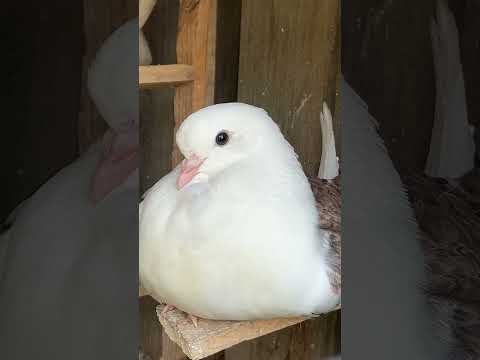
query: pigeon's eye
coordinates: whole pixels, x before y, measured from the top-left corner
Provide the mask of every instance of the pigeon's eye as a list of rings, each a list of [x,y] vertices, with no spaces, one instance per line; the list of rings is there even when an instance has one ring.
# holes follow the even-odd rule
[[[229,136],[226,132],[222,131],[216,135],[216,139],[215,140],[217,145],[222,146],[226,145],[227,144],[229,140]]]

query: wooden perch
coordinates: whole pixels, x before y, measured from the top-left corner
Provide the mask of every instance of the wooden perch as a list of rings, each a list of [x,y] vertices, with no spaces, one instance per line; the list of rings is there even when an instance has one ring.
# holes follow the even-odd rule
[[[197,328],[194,327],[192,322],[182,311],[174,310],[161,314],[165,305],[157,305],[157,312],[158,318],[165,332],[172,341],[179,345],[183,352],[192,360],[202,359],[245,341],[260,337],[307,320],[307,317],[250,321],[219,321],[199,319]],[[341,288],[341,263],[340,222],[341,210],[340,185],[337,178],[333,181],[326,181],[315,178],[309,178],[310,183],[316,199],[319,212],[319,223],[321,228],[329,234],[333,248],[329,256],[334,265],[334,273],[331,278],[332,286]],[[139,296],[148,295],[140,285]]]
[[[195,328],[191,320],[182,312],[178,310],[172,310],[162,314],[161,313],[165,305],[159,305],[157,308],[157,314],[161,324],[169,338],[179,345],[187,357],[192,360],[199,360],[231,347],[245,341],[260,337],[307,320],[309,318],[301,317],[280,319],[249,321],[218,321],[199,319],[197,328]]]
[[[170,65],[157,65],[139,66],[139,85],[140,89],[149,89],[162,86],[173,86],[187,83],[194,80],[194,70],[191,65],[175,64]]]

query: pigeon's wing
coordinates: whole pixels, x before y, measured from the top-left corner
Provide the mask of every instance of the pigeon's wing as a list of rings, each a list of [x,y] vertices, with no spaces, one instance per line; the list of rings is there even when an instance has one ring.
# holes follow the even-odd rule
[[[338,178],[332,181],[328,181],[313,177],[308,177],[312,190],[316,200],[316,206],[318,210],[320,227],[323,229],[330,230],[336,232],[340,232],[341,206],[340,184]]]
[[[329,250],[327,254],[327,261],[330,267],[329,276],[330,283],[334,289],[339,292],[341,287],[341,243],[340,230],[341,208],[341,200],[339,179],[337,178],[332,181],[328,181],[313,177],[309,177],[309,181],[316,201],[316,205],[318,212],[318,217],[319,227],[327,233],[328,245]]]

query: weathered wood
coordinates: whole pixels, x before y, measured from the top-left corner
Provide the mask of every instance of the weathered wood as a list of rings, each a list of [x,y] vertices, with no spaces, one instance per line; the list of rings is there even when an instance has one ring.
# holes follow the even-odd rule
[[[238,100],[265,108],[279,125],[286,137],[296,150],[307,174],[312,175],[318,174],[321,152],[321,133],[319,117],[322,110],[322,104],[325,100],[332,111],[336,108],[336,94],[340,56],[340,1],[334,0],[317,1],[313,0],[303,0],[296,2],[284,0],[269,0],[265,1],[243,0],[238,95]],[[316,359],[323,355],[331,355],[337,352],[340,345],[339,314],[333,313],[319,319],[311,320],[256,340],[244,343],[226,351],[226,360],[297,359]],[[337,145],[340,149],[339,124],[338,119],[334,118],[334,128]]]
[[[249,321],[218,321],[199,319],[197,328],[192,322],[183,312],[176,310],[169,311],[162,314],[165,305],[160,305],[156,308],[159,320],[169,337],[182,348],[183,352],[192,360],[198,360],[214,354],[243,342],[258,338],[302,322],[309,318],[303,317]]]
[[[325,100],[331,110],[335,110],[335,96],[337,72],[339,57],[339,0],[316,1],[312,0],[304,0],[297,2],[285,0],[273,0],[261,1],[243,0],[238,100],[266,108],[274,120],[278,122],[286,138],[294,145],[307,174],[312,175],[317,174],[320,162],[321,134],[319,115],[322,110],[322,104]]]
[[[161,314],[164,305],[157,306],[157,312],[160,322],[171,339],[179,345],[187,356],[193,360],[202,359],[244,341],[250,340],[258,337],[304,321],[306,318],[279,319],[255,321],[216,321],[200,319],[199,320],[197,329],[182,311],[174,310]]]
[[[173,102],[175,89],[167,87],[151,90],[147,89],[140,91],[140,134],[142,153],[140,172],[141,188],[142,193],[150,187],[171,169],[172,136],[174,124],[174,109]],[[143,29],[149,44],[153,59],[153,64],[173,64],[177,63],[175,48],[178,16],[178,0],[160,0],[155,6]],[[179,353],[168,344],[164,344],[164,339],[169,339],[163,336],[161,327],[156,316],[155,309],[157,302],[147,295],[139,299],[140,307],[140,343],[144,351],[153,360],[158,360],[162,358],[162,352],[175,355]]]
[[[173,64],[171,65],[159,65],[139,66],[139,86],[141,90],[146,89],[152,89],[163,86],[173,86],[191,82],[194,80],[194,70],[191,65]]]
[[[183,0],[177,1],[167,0],[158,2],[151,18],[145,28],[145,34],[148,39],[152,49],[154,64],[175,63],[185,64],[193,66],[195,82],[178,86],[175,91],[175,101],[173,102],[172,92],[166,92],[162,89],[163,95],[159,95],[159,91],[152,91],[142,96],[143,105],[142,116],[143,124],[141,129],[142,147],[145,143],[142,162],[145,166],[141,169],[142,189],[146,189],[155,182],[171,168],[172,163],[177,164],[181,157],[177,150],[171,151],[174,145],[173,136],[177,127],[190,113],[213,102],[216,22],[216,0]],[[163,360],[180,359],[185,357],[176,345],[165,336],[152,338],[147,330],[142,336],[145,351],[156,360],[160,357],[159,346],[163,347],[161,354]],[[141,319],[145,323],[150,323],[150,329],[156,330],[151,318],[155,316],[153,311]],[[172,118],[170,110],[173,103],[174,108],[175,122]],[[150,297],[143,297],[141,302],[147,302]],[[152,310],[150,303],[146,303],[146,309]],[[177,59],[172,49],[176,48]],[[161,338],[162,345],[157,344]],[[168,156],[168,164],[164,161]]]
[[[171,156],[173,140],[172,134],[174,130],[174,100],[175,88],[163,87],[155,90],[141,90],[140,95],[140,118],[142,155],[140,172],[141,186],[142,193],[150,187],[171,169]],[[157,2],[151,15],[143,29],[151,50],[154,64],[177,64],[176,51],[176,40],[178,16],[178,0],[163,0]]]
[[[323,318],[319,326],[315,321],[309,320],[301,323],[250,341],[233,347],[225,352],[225,360],[274,360],[297,359],[328,359],[330,355],[338,352],[336,334],[340,332],[340,311],[336,311]],[[329,333],[331,336],[324,336]]]
[[[175,97],[175,132],[183,120],[191,113],[205,106],[213,104],[214,98],[215,72],[216,26],[217,0],[179,0],[179,13],[177,43],[177,62],[184,64],[189,64],[194,67],[195,79],[192,85],[186,85],[177,87]],[[179,163],[182,157],[175,145],[174,146],[172,157],[172,162],[173,166]]]

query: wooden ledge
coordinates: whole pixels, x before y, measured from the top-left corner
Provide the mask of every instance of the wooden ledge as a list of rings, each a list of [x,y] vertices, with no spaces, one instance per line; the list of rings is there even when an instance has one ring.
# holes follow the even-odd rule
[[[194,68],[190,65],[175,64],[171,65],[157,65],[139,66],[139,85],[140,89],[150,89],[163,86],[174,86],[184,84],[194,80]]]
[[[157,312],[158,318],[166,333],[172,341],[179,345],[182,350],[187,357],[192,360],[199,360],[231,347],[245,341],[260,337],[307,320],[307,317],[250,321],[218,321],[199,319],[197,328],[194,327],[192,323],[183,312],[177,310],[173,310],[161,315],[161,312],[166,305],[157,305]]]

